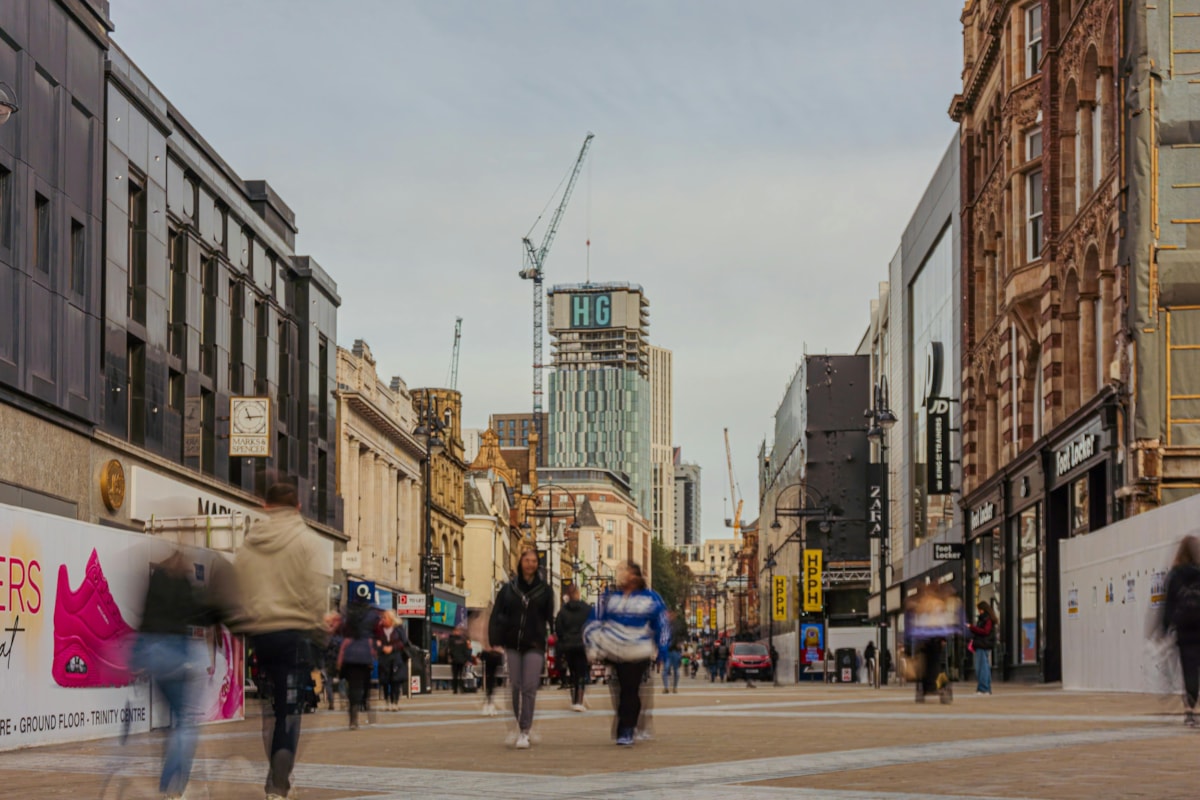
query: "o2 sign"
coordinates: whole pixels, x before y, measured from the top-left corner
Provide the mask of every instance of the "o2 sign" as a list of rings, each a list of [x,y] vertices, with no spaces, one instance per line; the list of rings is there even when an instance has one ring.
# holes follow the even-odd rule
[[[571,328],[600,328],[609,327],[612,323],[612,305],[610,293],[602,294],[576,294],[570,296]]]

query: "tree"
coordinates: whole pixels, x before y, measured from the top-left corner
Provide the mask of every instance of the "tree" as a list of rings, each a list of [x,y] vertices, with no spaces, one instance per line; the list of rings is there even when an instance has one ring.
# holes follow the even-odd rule
[[[690,592],[693,576],[683,553],[667,547],[657,540],[653,540],[651,548],[651,586],[663,599],[668,608],[682,612]]]

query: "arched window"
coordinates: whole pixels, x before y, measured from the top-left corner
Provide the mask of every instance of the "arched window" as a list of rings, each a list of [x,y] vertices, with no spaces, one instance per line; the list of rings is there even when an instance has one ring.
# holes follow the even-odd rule
[[[1060,209],[1063,228],[1075,217],[1079,199],[1078,122],[1078,97],[1076,85],[1073,79],[1068,84],[1061,103],[1060,166],[1061,171],[1060,192]]]
[[[991,473],[988,454],[989,430],[989,420],[987,403],[986,380],[981,372],[976,378],[973,390],[974,414],[976,422],[975,431],[975,453],[976,475],[977,480],[983,482]]]
[[[459,542],[455,541],[452,546],[452,551],[451,568],[452,574],[451,583],[461,586],[461,555]]]
[[[981,234],[977,241],[973,286],[974,294],[974,343],[980,342],[988,328],[987,299],[986,285],[988,281],[987,256],[985,244],[986,240],[985,234]]]
[[[1062,329],[1063,415],[1068,415],[1077,409],[1080,404],[1081,367],[1082,361],[1080,328],[1079,295],[1079,283],[1075,270],[1070,270],[1067,275],[1064,286],[1060,315]]]
[[[1100,160],[1100,105],[1102,101],[1100,94],[1098,61],[1096,47],[1090,47],[1084,61],[1079,88],[1080,100],[1077,114],[1079,133],[1079,162],[1080,203],[1096,188],[1101,173]]]
[[[1088,249],[1084,261],[1083,284],[1083,296],[1080,301],[1081,374],[1081,398],[1097,392],[1104,386],[1104,309],[1101,300],[1099,251],[1093,246]]]

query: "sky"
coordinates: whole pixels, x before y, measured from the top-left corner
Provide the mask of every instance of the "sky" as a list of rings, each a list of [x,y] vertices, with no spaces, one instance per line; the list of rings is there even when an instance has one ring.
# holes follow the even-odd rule
[[[113,39],[243,179],[266,179],[298,215],[297,253],[313,256],[339,284],[338,344],[368,341],[383,379],[400,374],[410,387],[448,384],[455,317],[463,317],[458,387],[463,393],[465,427],[485,427],[489,413],[526,412],[532,405],[532,287],[518,276],[526,236],[573,164],[587,131],[596,137],[545,267],[547,285],[587,280],[638,282],[651,302],[650,341],[674,352],[674,438],[685,460],[702,465],[702,537],[729,537],[723,519],[731,515],[723,430],[729,428],[736,477],[748,521],[757,515],[756,452],[773,438],[773,415],[803,353],[853,352],[867,327],[870,305],[909,218],[956,130],[946,112],[962,81],[961,0],[746,0],[607,0],[595,3],[531,0],[112,0]]]

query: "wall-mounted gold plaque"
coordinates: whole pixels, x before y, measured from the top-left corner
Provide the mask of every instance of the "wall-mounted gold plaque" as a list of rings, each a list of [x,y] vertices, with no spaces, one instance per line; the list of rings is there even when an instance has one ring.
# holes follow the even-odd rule
[[[125,473],[119,460],[111,459],[103,466],[100,478],[100,489],[103,502],[110,512],[115,512],[119,510],[124,502],[126,490]]]

